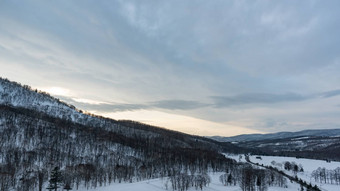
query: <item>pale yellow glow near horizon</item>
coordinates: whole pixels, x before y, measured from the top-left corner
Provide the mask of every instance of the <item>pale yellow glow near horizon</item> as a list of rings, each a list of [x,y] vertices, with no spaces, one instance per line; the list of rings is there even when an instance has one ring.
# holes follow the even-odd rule
[[[137,110],[133,111],[116,112],[106,113],[98,111],[90,111],[88,112],[118,120],[123,119],[128,120],[132,120],[173,130],[183,132],[188,134],[204,136],[231,136],[243,134],[264,133],[264,132],[259,131],[243,127],[242,125],[229,124],[218,123],[210,121],[182,115],[173,114],[165,112],[153,110]],[[68,97],[72,99],[77,102],[92,104],[102,104],[106,102],[97,101],[89,99],[82,98],[78,98],[74,93],[69,90],[65,88],[59,87],[47,87],[43,88],[36,88],[55,96],[61,96]]]
[[[100,104],[104,104],[107,102],[103,102],[89,99],[81,98],[71,98],[75,101],[81,103],[85,103],[97,105]]]
[[[75,93],[68,89],[60,87],[39,87],[41,88],[36,88],[42,91],[46,92],[53,96],[62,96],[67,97],[75,101],[81,103],[94,104],[104,104],[107,102],[98,101],[90,99],[83,98],[79,98]]]
[[[46,92],[52,95],[59,96],[63,96],[68,97],[72,96],[71,91],[65,88],[59,87],[45,87],[41,88],[36,88],[42,91]]]
[[[123,119],[133,120],[148,124],[157,126],[194,135],[207,136],[212,136],[216,135],[221,136],[231,136],[243,134],[260,133],[264,133],[262,132],[238,126],[218,123],[186,116],[166,113],[165,112],[150,110],[139,110],[137,111],[129,111],[110,113],[100,113],[100,115],[118,120]]]

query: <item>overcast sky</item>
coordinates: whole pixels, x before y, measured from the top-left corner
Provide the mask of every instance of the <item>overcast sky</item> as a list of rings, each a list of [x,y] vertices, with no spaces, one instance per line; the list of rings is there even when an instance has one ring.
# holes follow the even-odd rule
[[[52,1],[38,0],[27,1],[11,0],[0,0],[0,76],[47,91],[84,110],[118,119],[130,119],[198,135],[232,135],[244,133],[290,131],[310,129],[340,128],[340,0],[266,1],[244,0],[226,1],[161,1],[65,0]]]

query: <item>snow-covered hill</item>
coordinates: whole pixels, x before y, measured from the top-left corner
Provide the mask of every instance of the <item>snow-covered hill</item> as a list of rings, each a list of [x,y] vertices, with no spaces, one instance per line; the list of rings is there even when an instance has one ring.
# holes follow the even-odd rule
[[[71,120],[76,122],[81,121],[80,118],[84,118],[85,115],[76,110],[75,107],[72,106],[60,101],[59,99],[53,97],[46,93],[31,89],[29,86],[23,86],[15,82],[12,82],[8,80],[0,78],[0,104],[6,105],[10,105],[16,107],[20,107],[30,109],[37,111],[43,112],[49,115],[63,119]]]
[[[227,146],[203,137],[193,136],[132,121],[119,121],[83,113],[72,106],[58,100],[45,93],[40,92],[5,79],[0,79],[0,191],[14,190],[31,191],[46,188],[48,180],[51,179],[52,170],[58,167],[62,176],[61,186],[69,184],[73,187],[83,186],[96,188],[102,185],[117,182],[133,182],[167,176],[189,171],[196,174],[202,173],[209,170],[216,171],[224,169],[225,164],[235,165],[233,161],[224,157],[217,151],[226,150]]]
[[[127,136],[134,134],[138,134],[148,136],[158,136],[151,132],[134,128],[130,128],[124,127],[114,120],[101,117],[102,116],[96,116],[89,114],[85,114],[73,106],[61,101],[57,98],[52,97],[47,93],[36,90],[31,89],[29,86],[10,81],[6,79],[0,78],[0,105],[3,105],[18,108],[23,108],[34,111],[42,113],[49,116],[76,123],[84,125],[89,125],[95,127],[100,127],[106,130],[115,132],[122,133]]]

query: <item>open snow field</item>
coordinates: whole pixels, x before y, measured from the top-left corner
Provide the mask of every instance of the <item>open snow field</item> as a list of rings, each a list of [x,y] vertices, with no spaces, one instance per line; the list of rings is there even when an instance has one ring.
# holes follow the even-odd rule
[[[338,167],[340,167],[340,162],[331,162],[329,163],[323,160],[319,160],[307,159],[291,157],[268,156],[261,156],[262,160],[260,159],[256,159],[256,156],[250,156],[250,160],[253,162],[266,165],[272,165],[271,162],[274,161],[277,163],[281,163],[281,164],[287,161],[292,162],[294,162],[299,165],[300,163],[303,167],[305,172],[311,174],[313,170],[315,170],[319,167],[329,169],[334,169]],[[281,170],[284,170],[283,166],[282,166]],[[278,167],[277,165],[278,169],[280,169],[279,167]]]
[[[323,160],[318,160],[308,159],[289,157],[267,156],[261,156],[262,160],[260,159],[256,159],[256,156],[250,156],[250,160],[253,162],[269,166],[272,166],[284,171],[288,174],[293,175],[295,174],[291,171],[288,171],[284,170],[284,166],[283,163],[287,161],[291,162],[295,162],[297,165],[301,164],[304,170],[304,172],[299,172],[298,171],[297,176],[308,183],[310,182],[314,185],[315,184],[317,185],[325,191],[339,191],[340,189],[340,185],[324,184],[316,182],[314,180],[311,176],[312,172],[318,168],[318,167],[325,168],[329,170],[332,170],[338,167],[340,167],[340,162],[331,162],[329,163]],[[271,162],[274,161],[277,163],[281,163],[282,165],[283,166],[277,165],[272,165]]]
[[[97,189],[90,189],[86,191],[162,191],[168,190],[171,191],[172,189],[169,182],[168,186],[169,185],[168,189],[166,189],[165,185],[167,180],[165,177],[162,181],[162,179],[156,179],[145,181],[138,182],[134,183],[115,183],[108,186],[96,188]],[[219,181],[219,176],[224,173],[216,173],[212,174],[213,173],[209,174],[211,178],[211,182],[209,186],[204,188],[203,189],[203,190],[208,191],[241,191],[241,188],[238,186],[223,186]],[[270,187],[269,187],[268,191],[284,191],[289,190],[296,191],[299,189],[299,185],[294,183],[290,183],[288,180],[288,188]],[[194,190],[196,189],[192,188],[188,190],[191,191],[196,191]],[[80,191],[85,191],[87,190],[85,189],[80,189]]]
[[[284,171],[286,173],[290,175],[294,175],[295,174],[291,171],[284,170],[284,162],[288,161],[290,162],[294,162],[298,165],[301,164],[304,170],[304,172],[299,172],[298,171],[297,176],[308,183],[311,182],[314,186],[314,184],[318,185],[318,187],[325,191],[339,191],[340,189],[340,185],[324,184],[316,182],[311,177],[312,172],[318,168],[318,167],[325,168],[331,170],[336,169],[334,168],[340,167],[340,162],[333,162],[333,161],[329,163],[323,160],[319,160],[307,159],[291,157],[269,156],[259,156],[263,159],[258,159],[256,158],[258,155],[255,156],[251,156],[249,157],[251,162],[262,164],[266,166],[272,166]],[[231,155],[225,154],[226,157],[235,159],[236,161],[245,162],[245,157],[241,155],[242,157],[240,161],[239,155]],[[275,161],[275,165],[271,164],[272,161]]]

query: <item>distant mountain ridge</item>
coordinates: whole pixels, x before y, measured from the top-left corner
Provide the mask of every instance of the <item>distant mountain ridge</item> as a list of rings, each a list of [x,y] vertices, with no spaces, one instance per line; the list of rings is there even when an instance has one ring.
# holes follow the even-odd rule
[[[336,136],[340,136],[340,129],[318,129],[316,130],[306,130],[295,132],[282,132],[266,134],[247,134],[229,137],[214,136],[210,137],[209,138],[222,142],[235,142],[254,141],[266,140],[275,139],[282,139],[298,137],[322,137],[326,136],[327,137]]]
[[[300,158],[310,158],[322,160],[333,160],[340,161],[340,129],[327,129],[323,130],[306,130],[295,132],[283,132],[268,134],[258,134],[242,135],[231,137],[209,137],[215,140],[225,143],[231,143],[241,148],[245,148],[252,149],[259,151],[268,155],[288,156]]]

